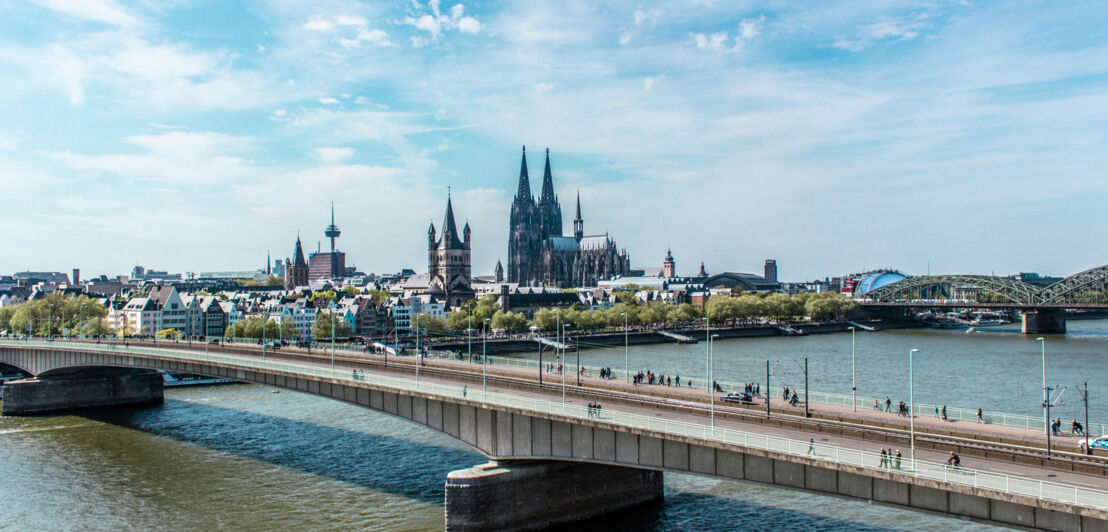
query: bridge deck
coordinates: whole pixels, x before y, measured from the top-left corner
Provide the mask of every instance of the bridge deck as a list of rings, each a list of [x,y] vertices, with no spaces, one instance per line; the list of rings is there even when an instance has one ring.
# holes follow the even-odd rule
[[[962,466],[990,472],[1102,490],[1108,488],[1108,477],[1048,469],[1032,465],[982,458],[965,458]],[[842,436],[814,433],[801,429],[766,425],[747,421],[728,419],[716,419],[716,427],[771,435],[798,441],[806,441],[810,438],[815,438],[818,445],[835,446],[844,449],[857,449],[872,452],[883,446],[874,442]],[[620,404],[606,406],[605,413],[617,412],[657,418],[675,422],[706,424],[706,415],[678,412],[650,406]],[[360,368],[368,374],[411,379],[411,367],[382,369],[339,360],[336,365],[336,372],[347,375],[355,368]],[[510,389],[495,385],[489,386],[489,391],[525,398],[556,402],[561,400],[560,390]],[[941,463],[945,459],[945,453],[917,448],[917,458]],[[438,384],[460,388],[459,381],[443,378],[429,377],[425,375],[420,382]],[[325,356],[308,362],[297,360],[298,364],[319,368],[330,368],[330,362]],[[591,400],[569,396],[568,405],[582,406]],[[256,361],[261,357],[238,354],[231,354],[236,358]],[[281,358],[288,352],[270,353],[269,360]],[[904,445],[899,447],[907,460],[907,450]],[[989,430],[1007,427],[989,427]],[[478,388],[470,382],[472,389]]]

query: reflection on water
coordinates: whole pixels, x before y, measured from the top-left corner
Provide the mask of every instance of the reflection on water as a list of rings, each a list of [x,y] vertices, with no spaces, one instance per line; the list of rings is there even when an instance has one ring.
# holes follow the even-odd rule
[[[264,530],[441,530],[444,474],[483,462],[484,458],[457,440],[406,421],[319,397],[286,391],[276,395],[261,385],[230,386],[168,390],[166,404],[155,408],[103,411],[77,416],[0,419],[0,495],[7,502],[0,511],[0,528],[16,530],[184,530],[209,529]],[[872,504],[759,485],[669,474],[666,480],[666,502],[658,510],[636,519],[601,524],[605,529],[690,530],[828,530],[935,529],[984,530],[990,527]]]

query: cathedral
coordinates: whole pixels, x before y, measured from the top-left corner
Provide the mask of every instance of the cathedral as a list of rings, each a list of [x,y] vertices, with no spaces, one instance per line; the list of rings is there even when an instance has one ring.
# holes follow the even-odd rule
[[[541,196],[537,202],[531,192],[524,146],[517,193],[511,206],[508,267],[508,281],[522,285],[545,285],[563,288],[596,286],[597,281],[628,274],[630,269],[630,260],[626,250],[619,251],[614,240],[606,234],[585,236],[578,193],[572,236],[562,236],[563,228],[561,206],[554,192],[549,154],[547,149]]]

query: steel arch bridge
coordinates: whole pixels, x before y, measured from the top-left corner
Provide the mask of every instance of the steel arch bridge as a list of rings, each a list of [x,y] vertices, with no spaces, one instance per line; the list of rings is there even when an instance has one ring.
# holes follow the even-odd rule
[[[940,288],[953,287],[990,293],[1011,304],[1027,307],[1033,307],[1043,305],[1063,305],[1069,303],[1078,303],[1076,296],[1091,290],[1102,292],[1108,283],[1108,265],[1103,265],[1070,276],[1053,284],[1043,287],[1006,277],[978,275],[939,275],[910,277],[884,286],[865,295],[866,301],[881,303],[891,303],[921,299],[918,295],[930,292]]]

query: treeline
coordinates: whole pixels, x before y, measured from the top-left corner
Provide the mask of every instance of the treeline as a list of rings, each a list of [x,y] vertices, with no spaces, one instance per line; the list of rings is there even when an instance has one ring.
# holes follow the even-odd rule
[[[490,328],[517,331],[533,326],[543,331],[554,331],[559,324],[567,324],[576,329],[619,328],[625,324],[639,326],[662,326],[696,322],[706,315],[692,304],[673,305],[658,301],[644,303],[637,300],[627,291],[616,292],[618,303],[606,309],[588,310],[575,305],[567,309],[544,308],[536,311],[532,320],[528,320],[521,314],[501,310],[494,296],[484,296],[480,300],[467,302],[462,308],[449,313],[445,320],[424,313],[419,316],[419,329],[432,333],[464,331],[469,328],[480,330],[488,318]],[[724,294],[711,295],[706,304],[706,314],[710,322],[719,324],[764,319],[791,321],[807,318],[816,321],[843,319],[856,312],[857,306],[850,297],[837,293],[825,292],[821,293],[779,294],[743,294],[736,297]]]
[[[77,296],[68,296],[53,292],[43,298],[18,304],[0,307],[0,330],[7,330],[9,334],[54,335],[101,335],[113,333],[106,319],[108,309],[95,299],[83,295]]]

